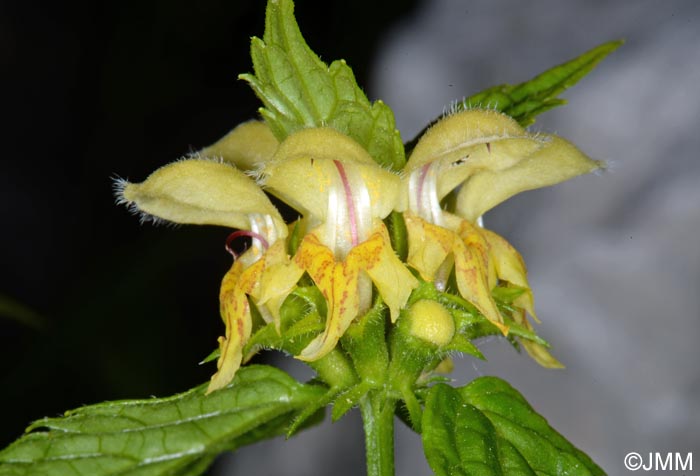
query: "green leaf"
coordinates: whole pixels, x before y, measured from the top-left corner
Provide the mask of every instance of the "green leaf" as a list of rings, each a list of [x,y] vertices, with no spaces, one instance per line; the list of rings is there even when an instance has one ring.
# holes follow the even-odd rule
[[[314,286],[308,287],[297,287],[283,303],[280,309],[280,333],[274,323],[270,323],[255,331],[243,349],[244,361],[246,361],[259,351],[265,349],[274,349],[297,355],[318,333],[323,331],[324,325],[319,310],[325,313],[326,304],[320,291]]]
[[[471,355],[481,360],[486,360],[486,359],[480,350],[470,341],[468,337],[462,334],[458,333],[453,337],[452,342],[443,349],[446,351],[450,351],[459,352],[464,354]]]
[[[591,459],[575,447],[549,426],[545,419],[536,413],[519,393],[504,381],[494,377],[481,377],[466,386],[456,389],[444,384],[437,384],[428,391],[423,416],[423,435],[424,451],[431,467],[438,476],[456,475],[475,476],[600,476],[605,474]]]
[[[473,352],[471,345],[468,341],[487,336],[502,336],[502,332],[488,319],[473,308],[473,305],[459,296],[443,292],[439,296],[439,301],[451,310],[458,332],[462,333],[466,342],[456,339],[447,350],[455,350],[483,358],[480,352]],[[502,313],[504,323],[509,327],[509,340],[517,346],[517,342],[511,338],[516,337],[528,340],[549,348],[550,344],[544,339],[539,336],[535,332],[514,321],[508,312],[502,311],[513,311],[506,302],[522,294],[523,288],[516,287],[508,288],[495,287],[492,293]]]
[[[223,389],[205,396],[206,384],[181,394],[160,399],[118,401],[88,406],[68,412],[62,418],[47,418],[37,421],[28,428],[28,433],[0,452],[0,475],[7,476],[60,474],[65,475],[187,475],[201,474],[219,453],[283,433],[295,414],[326,391],[325,387],[301,384],[280,370],[265,366],[248,366],[239,370],[233,382]]]
[[[605,43],[594,48],[569,61],[554,67],[525,82],[515,85],[504,84],[492,87],[475,94],[454,105],[454,112],[477,107],[498,110],[512,117],[524,127],[534,123],[537,115],[548,110],[567,103],[558,97],[562,92],[571,87],[595,68],[599,62],[622,45],[623,41],[619,40]],[[407,146],[407,150],[412,148],[429,127],[440,119],[436,119],[418,134]]]
[[[386,342],[386,331],[387,309],[380,296],[376,296],[374,305],[365,314],[350,325],[341,339],[342,348],[352,357],[355,370],[361,379],[372,384],[378,384],[386,380],[386,373],[389,363],[389,354]]]
[[[527,291],[526,288],[513,285],[508,286],[498,286],[492,289],[491,293],[495,300],[505,304],[512,304],[515,299],[516,299]]]
[[[288,241],[287,251],[290,256],[294,256],[303,238],[306,231],[305,228],[305,224],[303,224],[301,219],[299,219],[294,222]]]
[[[503,475],[500,462],[497,456],[497,442],[494,428],[482,413],[472,406],[464,403],[456,389],[444,384],[438,384],[433,387],[428,395],[422,423],[423,431],[422,435],[425,453],[430,466],[438,476]]]
[[[372,384],[366,381],[364,381],[350,388],[339,395],[337,397],[333,402],[333,408],[331,416],[333,422],[337,421],[352,408],[356,406],[359,402],[372,388]]]
[[[563,64],[556,66],[525,82],[514,86],[508,85],[502,85],[499,92],[507,97],[507,101],[502,103],[496,100],[495,107],[514,118],[522,125],[526,126],[535,122],[534,116],[554,107],[565,104],[567,101],[557,98],[561,93],[574,85],[596,67],[599,62],[624,43],[618,40],[602,44]],[[464,101],[464,108],[472,107],[479,104],[484,105],[490,105],[491,97],[488,93],[480,98],[478,94]]]
[[[201,365],[217,360],[220,356],[221,353],[220,348],[217,348],[214,350],[202,360],[198,364]]]
[[[599,467],[586,455],[575,447],[551,427],[544,418],[535,412],[522,395],[506,382],[496,377],[482,377],[459,389],[463,399],[483,412],[491,421],[499,434],[515,447],[538,473],[551,474],[584,475],[605,475],[604,471]]]
[[[509,328],[509,337],[517,337],[531,341],[543,346],[547,348],[551,347],[549,343],[544,339],[539,336],[533,331],[528,329],[512,320],[508,318],[504,318],[504,321]]]
[[[315,415],[320,413],[325,414],[325,407],[330,404],[340,391],[340,389],[334,387],[327,390],[325,393],[309,403],[295,418],[287,427],[286,437],[289,438],[298,432],[300,429],[304,428],[308,421],[313,419]]]
[[[293,13],[294,5],[292,0],[269,0],[267,6],[264,39],[252,38],[251,53],[255,74],[244,74],[239,77],[247,81],[264,104],[260,112],[274,134],[280,141],[290,134],[303,128],[330,126],[351,137],[363,146],[379,164],[399,170],[403,167],[405,160],[403,144],[391,109],[381,101],[371,103],[357,84],[351,68],[342,60],[335,61],[328,67],[307,45],[300,31]]]

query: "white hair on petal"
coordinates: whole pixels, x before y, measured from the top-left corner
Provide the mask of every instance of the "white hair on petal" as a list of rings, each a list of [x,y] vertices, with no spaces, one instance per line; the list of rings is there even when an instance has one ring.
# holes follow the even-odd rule
[[[258,186],[262,188],[265,185],[266,179],[264,171],[265,164],[262,162],[254,164],[254,168],[244,171],[245,174],[255,181]]]
[[[117,205],[124,205],[130,213],[138,217],[141,224],[151,223],[156,226],[164,225],[171,227],[177,227],[179,224],[163,219],[147,213],[139,209],[135,202],[128,200],[124,195],[124,189],[131,183],[126,179],[117,176],[112,177],[113,182],[112,187],[115,197]]]
[[[463,111],[476,110],[480,110],[496,112],[502,112],[498,109],[496,104],[490,101],[485,104],[483,103],[478,103],[467,105],[468,98],[464,97],[462,99],[454,100],[444,107],[440,119],[443,119]]]
[[[175,160],[173,163],[185,161],[190,160],[196,160],[205,161],[227,165],[234,167],[232,164],[224,160],[223,156],[219,155],[205,156],[201,154],[201,151],[190,152],[190,153]]]
[[[616,160],[610,160],[592,159],[600,166],[594,170],[593,174],[597,176],[601,176],[606,173],[610,173],[615,174],[619,169],[619,162]]]
[[[112,189],[115,196],[117,206],[118,205],[128,205],[130,202],[125,198],[123,193],[125,188],[129,183],[128,179],[124,179],[116,175],[112,177]]]

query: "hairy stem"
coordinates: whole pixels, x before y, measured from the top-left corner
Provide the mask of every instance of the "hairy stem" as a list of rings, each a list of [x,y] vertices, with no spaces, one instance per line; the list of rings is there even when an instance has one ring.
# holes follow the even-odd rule
[[[360,408],[365,433],[367,468],[367,476],[394,476],[394,412],[396,404],[396,399],[388,398],[382,390],[376,390],[368,393],[360,402]]]

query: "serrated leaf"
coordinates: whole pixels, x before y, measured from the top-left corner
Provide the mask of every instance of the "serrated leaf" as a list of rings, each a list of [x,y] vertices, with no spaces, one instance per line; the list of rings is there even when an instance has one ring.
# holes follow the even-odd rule
[[[465,99],[454,105],[454,112],[474,108],[487,108],[502,112],[512,117],[524,127],[530,125],[535,122],[535,117],[543,112],[566,103],[563,99],[556,97],[564,91],[573,86],[596,67],[605,57],[622,45],[623,41],[619,40],[605,43],[598,46],[569,61],[554,67],[525,82],[515,85],[504,84],[488,88]],[[414,139],[407,144],[407,150],[411,149],[430,126],[437,122],[438,118],[421,131]]]
[[[550,426],[545,419],[536,413],[519,393],[503,380],[493,377],[481,377],[464,387],[455,389],[447,385],[439,384],[429,389],[423,419],[423,436],[424,448],[429,464],[438,476],[448,475],[505,476],[539,475],[556,476],[601,476],[605,474],[589,457],[577,449]]]
[[[498,434],[510,442],[522,455],[537,473],[557,475],[557,474],[595,476],[605,475],[604,471],[599,467],[584,453],[576,448],[560,434],[550,426],[544,418],[535,412],[522,395],[505,381],[495,377],[482,377],[459,389],[464,401],[473,405],[484,413],[494,425]]]
[[[399,171],[405,163],[404,150],[400,135],[396,129],[394,115],[390,108],[379,100],[372,104],[357,84],[351,69],[343,60],[334,61],[329,67],[309,48],[300,32],[293,13],[294,5],[292,0],[270,0],[267,6],[265,32],[262,40],[254,37],[251,44],[251,53],[255,74],[244,74],[239,77],[249,83],[264,105],[260,112],[279,141],[301,128],[330,126],[349,136],[362,145],[379,164]]]
[[[497,442],[494,428],[481,412],[472,406],[465,404],[457,391],[448,385],[440,384],[434,386],[428,394],[422,423],[423,431],[422,436],[426,457],[432,469],[439,476],[483,476],[504,474],[497,456]]]
[[[556,96],[574,85],[592,70],[602,60],[621,45],[623,41],[611,41],[598,46],[569,61],[554,67],[525,82],[515,85],[502,85],[491,88],[476,94],[459,103],[457,107],[461,110],[476,107],[487,107],[496,109],[509,115],[519,122],[523,127],[534,123],[536,115],[557,106],[567,103]]]
[[[249,366],[239,370],[233,382],[225,388],[205,396],[206,384],[181,394],[160,399],[117,401],[83,407],[66,413],[65,417],[41,419],[30,426],[27,434],[0,452],[0,476],[41,475],[140,475],[144,476],[201,474],[217,454],[263,439],[283,434],[295,414],[326,391],[324,387],[298,383],[281,370],[265,366]]]

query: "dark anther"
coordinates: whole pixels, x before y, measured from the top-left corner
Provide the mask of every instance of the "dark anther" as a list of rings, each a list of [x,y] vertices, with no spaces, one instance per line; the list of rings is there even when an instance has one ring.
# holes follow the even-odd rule
[[[469,157],[469,155],[466,155],[466,156],[455,161],[450,165],[454,166],[458,166],[466,162],[466,161]]]

